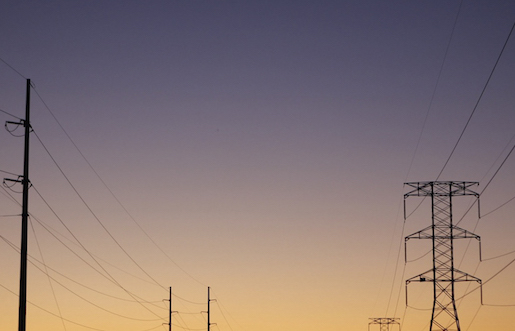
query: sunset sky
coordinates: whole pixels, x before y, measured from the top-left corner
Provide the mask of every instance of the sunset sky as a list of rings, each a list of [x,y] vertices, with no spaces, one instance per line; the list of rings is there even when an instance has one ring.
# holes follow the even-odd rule
[[[432,284],[410,283],[406,307],[405,280],[432,268],[429,240],[409,240],[407,265],[404,261],[404,237],[431,225],[431,205],[412,196],[405,203],[409,219],[403,219],[403,196],[409,189],[402,183],[435,180],[480,182],[474,189],[481,194],[481,219],[471,197],[455,198],[454,215],[459,226],[481,236],[483,262],[479,261],[477,241],[460,240],[455,247],[456,267],[483,280],[483,306],[474,282],[457,284],[458,313],[463,331],[512,330],[515,322],[515,209],[515,155],[509,155],[515,144],[515,36],[508,37],[515,21],[515,1],[503,0],[432,0],[414,1],[344,0],[204,1],[5,1],[0,4],[0,122],[17,121],[25,116],[26,78],[32,79],[31,110],[30,203],[27,330],[52,331],[132,331],[167,330],[169,286],[173,287],[173,330],[206,330],[207,286],[211,288],[211,330],[229,331],[368,330],[369,317],[400,317],[403,331],[428,330],[432,304]],[[18,329],[19,262],[21,186],[0,188],[0,331]],[[15,178],[23,169],[23,131],[0,131],[0,177]]]

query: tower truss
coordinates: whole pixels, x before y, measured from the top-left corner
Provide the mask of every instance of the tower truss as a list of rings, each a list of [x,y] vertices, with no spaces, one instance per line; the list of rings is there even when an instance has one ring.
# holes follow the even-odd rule
[[[390,331],[390,326],[393,325],[397,325],[400,331],[400,327],[399,318],[386,318],[382,317],[384,318],[370,318],[370,321],[368,325],[368,330],[370,331],[370,326],[373,325],[379,325],[380,331]]]
[[[431,181],[429,182],[416,182],[404,183],[412,189],[404,195],[404,201],[410,196],[430,197],[432,206],[432,225],[405,237],[405,247],[410,239],[432,239],[432,246],[433,268],[427,271],[406,280],[406,303],[408,298],[407,285],[413,282],[433,282],[433,306],[430,327],[430,331],[442,331],[461,330],[455,300],[455,282],[476,281],[481,285],[481,280],[473,276],[454,268],[454,239],[464,239],[469,238],[478,239],[480,251],[480,237],[453,224],[452,202],[454,196],[475,196],[478,200],[480,195],[469,188],[476,185],[478,182]]]

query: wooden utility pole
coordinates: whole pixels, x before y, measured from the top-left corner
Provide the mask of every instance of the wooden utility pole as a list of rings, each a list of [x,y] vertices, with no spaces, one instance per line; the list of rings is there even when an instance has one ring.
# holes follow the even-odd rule
[[[19,308],[19,331],[26,331],[26,312],[27,290],[27,264],[28,230],[28,205],[29,175],[29,139],[31,126],[30,125],[30,94],[31,84],[30,79],[27,79],[26,92],[26,114],[23,123],[25,130],[24,155],[24,167],[22,183],[23,187],[22,210],[22,225],[21,248],[20,279]]]

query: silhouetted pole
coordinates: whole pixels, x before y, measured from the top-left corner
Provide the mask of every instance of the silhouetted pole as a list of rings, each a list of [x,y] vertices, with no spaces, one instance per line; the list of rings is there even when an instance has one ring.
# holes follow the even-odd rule
[[[210,326],[214,324],[215,325],[217,324],[215,323],[211,323],[210,320],[210,302],[212,301],[216,301],[216,299],[210,299],[210,287],[208,287],[207,305],[207,311],[201,311],[201,313],[207,313],[207,331],[210,331]]]
[[[29,146],[30,124],[30,92],[31,84],[30,79],[27,79],[26,92],[26,113],[25,120],[23,123],[25,130],[24,155],[24,167],[22,183],[23,187],[22,210],[22,227],[21,250],[20,277],[19,309],[19,331],[26,331],[26,309],[27,287],[27,251],[28,243],[27,245],[28,237],[28,201],[29,179]]]
[[[169,287],[169,299],[163,299],[163,301],[169,301],[169,323],[163,323],[163,325],[168,324],[169,328],[169,331],[171,331],[172,325],[172,313],[177,313],[177,311],[172,311],[172,287]]]
[[[210,331],[210,326],[212,325],[216,325],[216,323],[211,323],[210,320],[210,302],[212,301],[216,301],[216,299],[210,299],[210,287],[208,287],[208,297],[207,308],[207,312],[205,310],[204,313],[207,313],[207,327],[207,331]]]
[[[169,290],[169,331],[171,331],[172,321],[171,323],[172,311],[172,287],[170,287]]]
[[[211,326],[210,321],[210,287],[208,287],[208,297],[207,314],[207,331],[210,331],[210,324]]]

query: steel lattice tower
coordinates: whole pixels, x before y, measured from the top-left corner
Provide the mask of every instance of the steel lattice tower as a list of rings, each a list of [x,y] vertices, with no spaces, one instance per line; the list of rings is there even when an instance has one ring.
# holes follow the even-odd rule
[[[430,331],[437,330],[442,331],[461,330],[455,300],[455,282],[475,281],[481,284],[481,280],[457,269],[454,266],[454,239],[475,238],[480,242],[480,237],[472,233],[453,225],[452,202],[454,196],[474,196],[479,199],[479,194],[469,189],[479,183],[473,182],[433,181],[435,182],[418,182],[404,183],[413,189],[404,195],[404,200],[411,196],[430,197],[432,206],[432,225],[405,237],[405,245],[409,239],[432,239],[433,268],[423,273],[406,280],[406,303],[407,301],[407,285],[412,282],[432,282],[434,298],[430,327]]]
[[[398,325],[400,331],[400,327],[399,318],[370,318],[369,326],[368,327],[369,331],[370,331],[370,325],[379,325],[380,329],[380,331],[390,331],[390,325]]]

